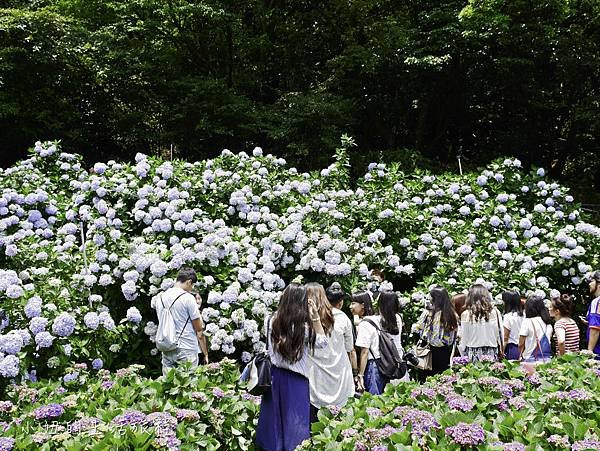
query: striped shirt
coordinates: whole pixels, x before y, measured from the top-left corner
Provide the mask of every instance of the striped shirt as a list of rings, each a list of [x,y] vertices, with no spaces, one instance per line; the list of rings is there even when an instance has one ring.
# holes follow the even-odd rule
[[[555,336],[558,350],[558,342],[564,342],[565,346],[565,352],[579,352],[579,330],[575,321],[570,318],[560,318],[555,325]]]

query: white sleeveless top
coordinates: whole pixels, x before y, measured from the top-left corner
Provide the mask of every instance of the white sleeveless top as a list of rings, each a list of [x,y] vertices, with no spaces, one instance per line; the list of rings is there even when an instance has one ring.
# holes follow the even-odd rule
[[[308,375],[310,390],[310,403],[318,408],[333,405],[340,407],[346,404],[347,400],[354,395],[354,385],[351,365],[348,354],[348,334],[352,335],[352,325],[350,320],[341,310],[333,309],[334,325],[326,347],[322,348],[315,348],[313,353],[308,352],[308,360],[309,370]]]

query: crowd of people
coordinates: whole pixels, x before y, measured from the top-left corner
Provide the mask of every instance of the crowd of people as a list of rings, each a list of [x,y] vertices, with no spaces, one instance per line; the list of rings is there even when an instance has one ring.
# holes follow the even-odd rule
[[[382,394],[388,383],[401,383],[409,378],[406,361],[410,361],[417,369],[413,375],[421,380],[444,371],[451,366],[455,356],[471,362],[481,361],[518,360],[526,362],[545,362],[555,355],[580,351],[580,329],[573,318],[574,296],[565,293],[552,296],[548,301],[533,294],[524,299],[518,292],[509,290],[501,293],[503,314],[495,305],[492,294],[484,285],[475,284],[465,293],[451,297],[445,288],[437,286],[431,289],[429,302],[411,330],[419,347],[426,350],[426,361],[402,345],[403,320],[397,294],[390,290],[366,290],[347,295],[337,282],[326,288],[314,282],[303,285],[291,282],[284,290],[276,311],[265,319],[264,327],[271,364],[271,389],[262,396],[256,439],[258,447],[265,450],[291,450],[310,436],[310,424],[316,420],[318,409],[325,406],[343,407],[349,399],[366,391],[374,395]],[[183,361],[198,362],[198,351],[202,349],[207,363],[207,350],[197,303],[190,293],[196,280],[194,270],[183,270],[178,277],[176,286],[152,302],[157,310],[174,307],[178,300],[184,298],[175,312],[180,324],[188,317],[182,329],[175,328],[191,349],[163,352],[163,371]],[[592,299],[585,317],[579,318],[587,327],[587,349],[600,357],[600,270],[590,277],[589,288]],[[391,378],[384,366],[394,359],[399,361],[398,369]],[[348,299],[351,318],[342,310]]]

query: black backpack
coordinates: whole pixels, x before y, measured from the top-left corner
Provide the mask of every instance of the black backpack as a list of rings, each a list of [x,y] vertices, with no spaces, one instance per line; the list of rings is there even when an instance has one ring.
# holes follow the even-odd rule
[[[380,358],[375,360],[380,373],[389,379],[400,379],[406,374],[407,366],[405,362],[401,359],[397,348],[390,334],[382,330],[372,321],[372,320],[364,318],[364,320],[371,324],[378,331],[379,339],[379,348]]]

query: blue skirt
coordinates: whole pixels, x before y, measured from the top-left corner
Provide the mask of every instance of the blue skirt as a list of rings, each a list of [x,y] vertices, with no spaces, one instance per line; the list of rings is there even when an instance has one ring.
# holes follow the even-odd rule
[[[519,360],[520,358],[520,352],[517,344],[512,343],[508,343],[506,346],[505,351],[505,358],[508,360]]]
[[[378,395],[382,394],[385,388],[389,381],[388,378],[381,374],[374,359],[369,359],[366,366],[364,378],[364,383],[366,391],[374,395]]]
[[[272,383],[271,390],[262,396],[260,412],[256,435],[256,443],[260,449],[268,451],[292,451],[305,440],[310,438],[310,400],[308,379],[298,373],[273,366],[271,367]]]

